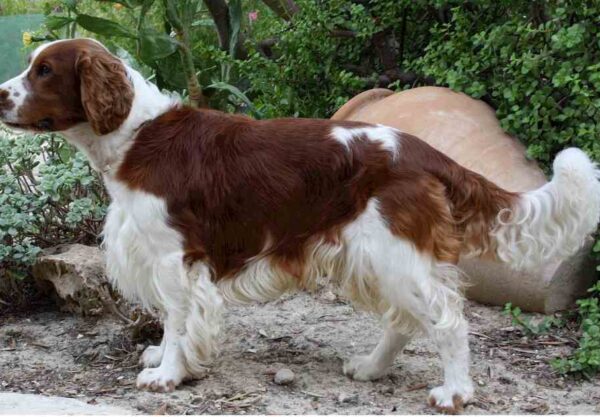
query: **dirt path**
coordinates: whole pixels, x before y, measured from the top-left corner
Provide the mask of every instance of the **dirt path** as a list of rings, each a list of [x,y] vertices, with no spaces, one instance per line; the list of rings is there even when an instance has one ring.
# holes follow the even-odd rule
[[[412,342],[387,376],[376,382],[354,382],[341,374],[342,360],[352,354],[368,351],[376,342],[379,332],[377,321],[343,303],[333,300],[330,293],[322,292],[316,298],[302,294],[262,306],[231,308],[227,314],[221,356],[206,378],[186,383],[175,393],[157,394],[137,391],[134,387],[139,354],[144,346],[131,340],[121,324],[110,320],[78,317],[51,309],[16,315],[4,315],[0,320],[0,390],[4,391],[73,397],[92,403],[121,406],[142,413],[253,413],[428,414],[434,412],[426,404],[428,389],[440,383],[441,375],[438,359],[430,342],[423,339]],[[475,401],[464,410],[468,414],[511,413],[552,413],[589,414],[600,413],[600,379],[581,381],[558,378],[545,361],[573,347],[572,336],[567,331],[533,341],[524,337],[498,309],[469,303],[467,309],[472,331],[470,341],[473,352],[473,375],[477,388]],[[272,371],[286,366],[294,371],[297,380],[290,386],[277,386],[272,381]]]

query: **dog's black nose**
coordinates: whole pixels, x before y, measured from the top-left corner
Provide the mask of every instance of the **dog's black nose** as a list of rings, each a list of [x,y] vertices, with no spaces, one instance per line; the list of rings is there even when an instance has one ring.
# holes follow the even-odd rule
[[[0,115],[5,111],[11,109],[14,104],[9,99],[9,92],[5,90],[0,89]]]
[[[44,130],[52,128],[54,122],[53,119],[49,118],[44,118],[37,122],[37,127]]]

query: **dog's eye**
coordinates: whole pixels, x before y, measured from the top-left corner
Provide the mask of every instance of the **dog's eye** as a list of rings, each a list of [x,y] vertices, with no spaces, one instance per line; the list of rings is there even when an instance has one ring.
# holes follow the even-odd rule
[[[41,64],[38,68],[38,76],[43,77],[49,75],[52,71],[50,67],[46,64]]]

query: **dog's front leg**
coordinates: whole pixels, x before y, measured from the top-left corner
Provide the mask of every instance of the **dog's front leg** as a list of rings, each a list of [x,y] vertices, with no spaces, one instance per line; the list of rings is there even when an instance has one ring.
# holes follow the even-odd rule
[[[146,348],[140,358],[140,364],[145,368],[149,368],[158,367],[161,362],[165,350],[166,338],[164,334],[160,345],[151,345]]]
[[[185,315],[180,312],[174,311],[167,314],[164,321],[164,334],[161,346],[155,347],[157,349],[164,349],[158,367],[154,368],[146,368],[138,375],[137,382],[137,387],[141,389],[145,388],[154,391],[169,392],[174,390],[189,374],[185,366],[185,360],[182,348],[183,340],[185,337]]]
[[[217,353],[217,339],[220,329],[223,301],[218,289],[211,281],[208,267],[202,263],[188,269],[182,266],[172,268],[172,262],[164,261],[162,265],[165,271],[170,270],[175,278],[168,281],[161,281],[160,291],[163,296],[162,303],[165,312],[163,340],[160,347],[155,347],[147,356],[163,354],[158,367],[145,369],[138,375],[137,384],[138,388],[144,388],[154,391],[171,391],[186,378],[201,375],[206,371],[206,367]]]

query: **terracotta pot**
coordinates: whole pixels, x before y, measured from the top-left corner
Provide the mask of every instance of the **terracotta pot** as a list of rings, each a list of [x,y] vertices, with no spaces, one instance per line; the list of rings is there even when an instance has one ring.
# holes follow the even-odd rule
[[[336,112],[332,120],[353,120],[388,125],[417,136],[464,166],[484,176],[507,190],[516,191],[526,191],[540,187],[547,181],[538,164],[525,158],[525,147],[515,138],[508,135],[502,130],[493,110],[483,102],[445,88],[433,87],[421,87],[398,93],[383,89],[370,90],[357,95]],[[490,260],[474,259],[461,261],[461,266],[470,277],[472,285],[467,289],[467,297],[485,303],[499,305],[511,302],[529,311],[550,312],[570,307],[579,296],[583,295],[596,278],[593,262],[588,255],[592,244],[591,238],[587,245],[575,256],[565,261],[551,261],[534,273],[517,272],[502,264]]]

